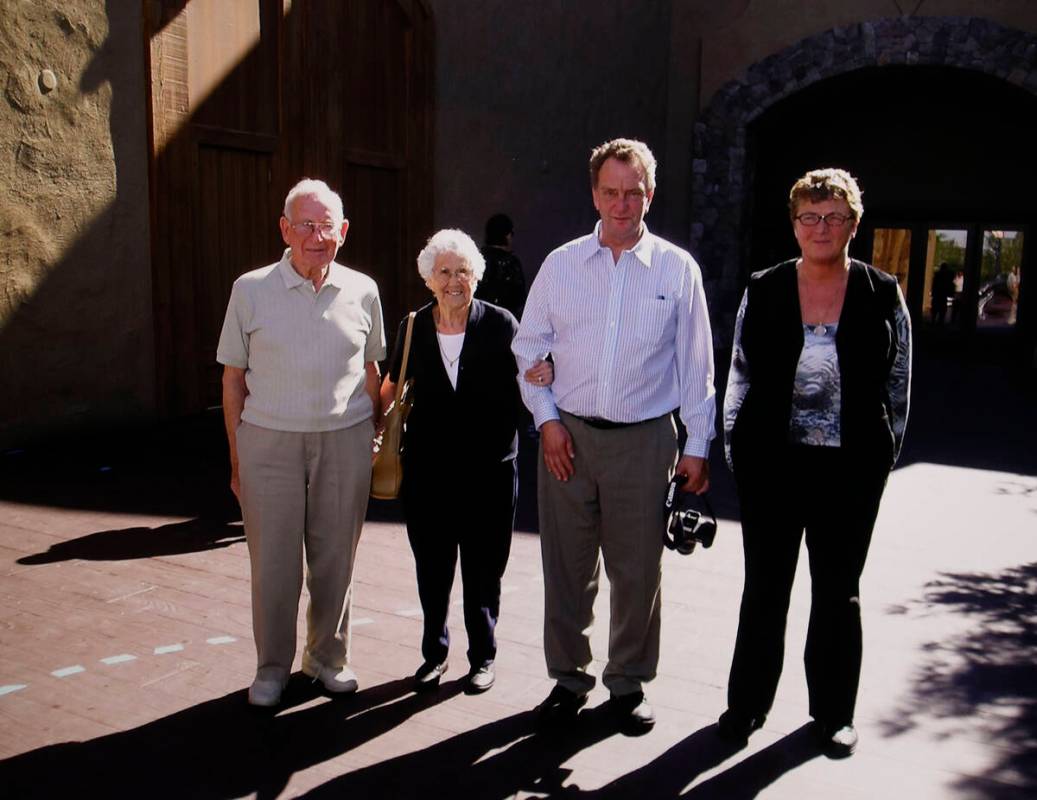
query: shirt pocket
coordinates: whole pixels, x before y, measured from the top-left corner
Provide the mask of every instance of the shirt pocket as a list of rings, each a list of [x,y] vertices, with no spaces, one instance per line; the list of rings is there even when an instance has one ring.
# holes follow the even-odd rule
[[[661,296],[641,300],[636,307],[637,315],[634,321],[635,337],[639,342],[652,347],[657,347],[666,342],[673,340],[676,328],[676,300]]]

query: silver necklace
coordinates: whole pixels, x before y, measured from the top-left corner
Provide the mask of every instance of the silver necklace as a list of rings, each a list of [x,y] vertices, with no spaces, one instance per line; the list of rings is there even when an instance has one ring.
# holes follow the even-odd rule
[[[457,363],[461,356],[461,351],[454,359],[450,359],[445,352],[442,345],[441,335],[437,330],[437,342],[442,358],[448,365],[451,368]],[[463,335],[464,331],[459,335]]]

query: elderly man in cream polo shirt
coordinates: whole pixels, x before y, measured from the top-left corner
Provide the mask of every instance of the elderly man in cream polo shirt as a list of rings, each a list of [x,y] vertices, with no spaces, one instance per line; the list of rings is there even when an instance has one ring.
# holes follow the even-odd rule
[[[224,365],[223,404],[231,458],[231,488],[241,504],[251,563],[253,623],[258,665],[248,702],[256,706],[276,706],[291,671],[296,649],[296,625],[305,553],[310,599],[302,671],[333,693],[356,691],[357,679],[348,665],[352,567],[370,488],[372,441],[379,414],[377,361],[385,357],[385,338],[378,289],[372,279],[333,261],[348,229],[341,200],[323,181],[304,179],[289,191],[279,226],[287,248],[280,262],[242,275],[234,283],[216,357]]]

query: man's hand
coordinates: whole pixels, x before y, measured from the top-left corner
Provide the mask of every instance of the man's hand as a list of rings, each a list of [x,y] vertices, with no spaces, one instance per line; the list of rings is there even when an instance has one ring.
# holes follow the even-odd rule
[[[679,461],[674,472],[687,476],[687,480],[682,487],[682,491],[689,491],[699,494],[705,493],[709,487],[709,468],[708,461],[704,458],[685,455]]]
[[[541,426],[540,431],[545,463],[548,470],[557,480],[565,482],[574,474],[573,460],[576,456],[570,433],[559,420],[549,420]]]

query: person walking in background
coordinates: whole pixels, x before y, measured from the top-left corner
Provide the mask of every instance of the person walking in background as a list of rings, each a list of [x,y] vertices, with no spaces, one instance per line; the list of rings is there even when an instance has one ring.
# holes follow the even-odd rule
[[[288,192],[279,226],[287,248],[278,263],[246,273],[234,282],[216,356],[223,366],[223,407],[231,459],[231,488],[241,505],[250,558],[253,623],[258,668],[248,696],[254,706],[277,706],[296,653],[296,626],[305,555],[310,599],[302,671],[333,693],[355,692],[358,684],[349,664],[352,569],[370,488],[372,440],[380,417],[377,361],[386,356],[380,297],[374,280],[334,261],[348,230],[341,199],[323,181],[304,179]]]
[[[910,319],[896,278],[847,255],[863,213],[860,188],[850,174],[837,168],[810,171],[792,186],[788,207],[801,256],[752,275],[738,311],[724,413],[727,460],[734,473],[740,499],[746,576],[728,690],[728,707],[717,723],[720,736],[740,743],[763,724],[773,702],[783,662],[786,616],[803,533],[809,554],[812,598],[805,653],[810,714],[825,751],[834,758],[851,755],[859,738],[853,723],[862,657],[860,580],[885,483],[902,446],[908,410],[911,360]]]
[[[512,251],[514,227],[511,219],[502,212],[490,217],[486,222],[484,247],[480,249],[486,265],[484,274],[475,292],[475,298],[503,307],[520,320],[526,297],[526,281],[520,261]]]
[[[435,689],[448,667],[449,644],[448,611],[456,564],[460,553],[465,627],[468,635],[468,673],[465,688],[468,693],[483,693],[495,684],[496,628],[500,606],[501,580],[509,557],[517,493],[517,423],[520,406],[515,361],[510,348],[518,323],[508,310],[472,298],[486,265],[472,238],[460,230],[442,230],[432,236],[417,258],[418,272],[435,298],[416,312],[406,375],[400,375],[407,322],[402,320],[389,368],[380,392],[383,411],[393,402],[398,381],[414,379],[403,445],[404,475],[401,491],[409,541],[413,552],[423,616],[422,655],[424,660],[414,677],[416,691]],[[530,376],[550,382],[550,365],[542,365]]]
[[[642,686],[655,677],[659,655],[661,559],[664,527],[664,495],[673,469],[687,477],[686,489],[702,493],[709,485],[707,454],[714,431],[715,408],[712,339],[700,268],[687,252],[650,233],[644,222],[655,192],[656,160],[644,142],[618,138],[593,149],[590,160],[592,199],[600,219],[593,232],[558,248],[548,256],[533,283],[513,349],[523,371],[548,352],[554,359],[554,384],[549,386],[521,381],[521,392],[541,434],[538,498],[545,588],[544,648],[549,675],[558,682],[538,710],[542,726],[563,725],[578,714],[596,680],[587,671],[592,659],[589,636],[602,556],[611,587],[609,658],[601,680],[610,691],[612,709],[628,733],[647,732],[656,719]],[[681,455],[672,413],[678,406],[689,435]]]

